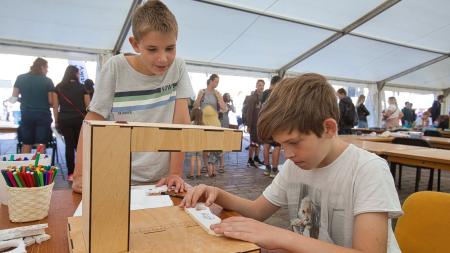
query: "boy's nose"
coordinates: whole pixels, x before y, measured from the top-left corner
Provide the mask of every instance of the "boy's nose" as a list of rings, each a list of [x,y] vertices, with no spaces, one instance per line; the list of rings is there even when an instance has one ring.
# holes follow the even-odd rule
[[[163,63],[167,62],[168,57],[167,56],[165,53],[161,53],[159,54],[157,59],[159,63]]]
[[[285,158],[288,159],[292,159],[294,157],[294,153],[288,149],[283,150],[285,151]]]

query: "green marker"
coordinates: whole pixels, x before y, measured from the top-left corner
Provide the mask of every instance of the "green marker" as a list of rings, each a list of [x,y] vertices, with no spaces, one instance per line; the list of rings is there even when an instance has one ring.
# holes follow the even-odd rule
[[[35,162],[34,166],[37,167],[39,162],[40,154],[41,153],[37,153]]]
[[[16,181],[16,183],[20,186],[18,187],[23,187],[23,186],[19,177],[16,171],[15,173],[14,171],[13,175]]]

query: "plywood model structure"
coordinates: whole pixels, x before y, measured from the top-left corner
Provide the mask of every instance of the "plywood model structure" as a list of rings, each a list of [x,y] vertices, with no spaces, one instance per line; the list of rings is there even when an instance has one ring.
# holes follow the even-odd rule
[[[192,252],[245,252],[259,249],[253,244],[208,235],[199,226],[195,226],[185,212],[176,207],[152,209],[133,211],[130,219],[130,210],[131,152],[152,152],[175,151],[183,152],[202,151],[241,151],[242,132],[231,129],[203,126],[139,123],[117,123],[105,121],[84,121],[83,128],[83,216],[69,218],[69,244],[72,252],[104,253],[135,252],[189,252],[186,247],[202,245],[209,248],[205,251],[199,251],[192,247]],[[175,247],[171,250],[162,250],[164,240],[173,240],[166,245]],[[220,249],[226,251],[212,250],[215,244],[220,245]],[[153,231],[157,227],[164,227],[163,231]],[[176,248],[176,244],[181,245],[182,249]]]

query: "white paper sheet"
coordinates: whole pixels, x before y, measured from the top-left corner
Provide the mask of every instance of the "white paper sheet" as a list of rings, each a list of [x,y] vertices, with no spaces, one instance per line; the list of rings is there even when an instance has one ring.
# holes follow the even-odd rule
[[[150,195],[150,190],[155,189],[155,185],[143,185],[139,186],[131,186],[131,201],[130,210],[137,210],[150,208],[154,208],[170,206],[174,205],[172,201],[168,195]],[[81,201],[75,212],[73,216],[82,216],[82,203]]]

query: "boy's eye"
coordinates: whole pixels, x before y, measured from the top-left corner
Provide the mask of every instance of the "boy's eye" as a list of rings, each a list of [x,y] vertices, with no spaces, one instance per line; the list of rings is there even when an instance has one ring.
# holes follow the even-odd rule
[[[169,52],[174,50],[176,48],[173,47],[169,47],[171,48],[166,48],[166,52],[167,50]]]
[[[148,48],[147,50],[150,52],[155,52],[156,50],[156,48]]]

